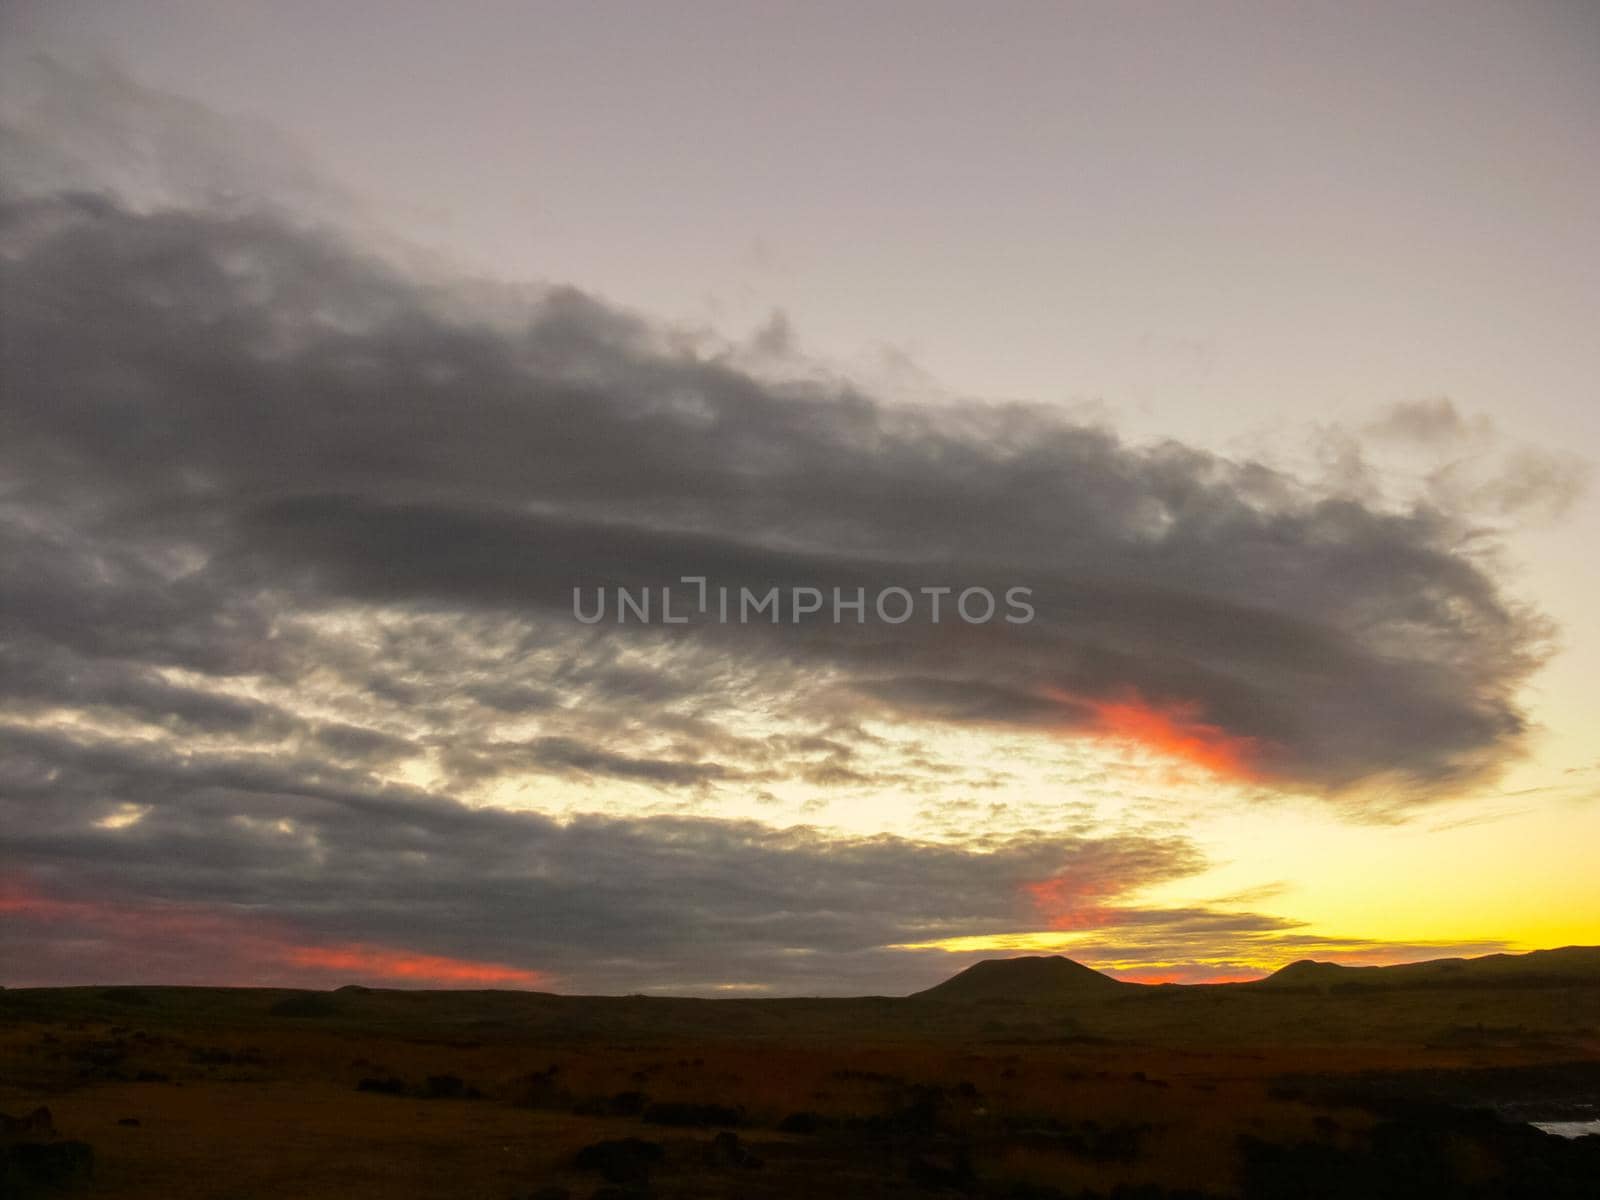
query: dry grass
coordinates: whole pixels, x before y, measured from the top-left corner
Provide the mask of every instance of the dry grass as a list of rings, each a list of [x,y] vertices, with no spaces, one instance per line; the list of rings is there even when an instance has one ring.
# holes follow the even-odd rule
[[[1211,1037],[1212,1005],[1182,1014],[1168,997],[1149,1011],[1007,1012],[1002,1022],[1023,1033],[995,1032],[995,1010],[888,1024],[881,1002],[860,1011],[862,1033],[848,1034],[851,1001],[807,1024],[789,1012],[730,1022],[738,1036],[712,1033],[707,1010],[616,1001],[618,1012],[565,1029],[535,999],[449,996],[333,996],[337,1010],[320,1017],[273,1016],[274,994],[157,992],[131,998],[107,992],[0,993],[0,1111],[17,1112],[48,1104],[63,1135],[91,1142],[98,1162],[92,1194],[109,1197],[308,1198],[480,1197],[509,1200],[554,1182],[588,1198],[601,1181],[571,1165],[578,1148],[603,1139],[640,1135],[667,1147],[653,1196],[810,1198],[823,1178],[854,1180],[838,1196],[924,1194],[905,1179],[909,1159],[966,1146],[980,1180],[1038,1183],[1070,1191],[1128,1183],[1231,1191],[1237,1175],[1236,1136],[1346,1143],[1372,1122],[1364,1111],[1312,1106],[1274,1088],[1278,1077],[1600,1059],[1600,1046],[1583,1027],[1460,1043],[1351,1034],[1400,1024],[1433,1030],[1468,1006],[1494,1008],[1490,1027],[1514,1029],[1542,1006],[1594,1013],[1590,1001],[1488,994],[1404,999],[1398,1014],[1377,1011],[1368,996],[1345,1002],[1288,997],[1270,1001],[1296,1012],[1301,1037]],[[766,1163],[758,1172],[706,1165],[711,1129],[652,1125],[618,1094],[637,1093],[649,1101],[740,1109],[739,1135]],[[450,1075],[479,1095],[471,1099],[424,1099],[428,1077]],[[815,1113],[823,1131],[812,1136],[779,1132],[784,1117]],[[407,1086],[400,1096],[357,1091],[361,1079],[395,1077]],[[1093,1036],[1039,1037],[1036,1027],[1095,1027]],[[1331,1045],[1303,1034],[1343,1022]],[[1147,1039],[1126,1036],[1141,1022]],[[538,1010],[519,1021],[518,1004]]]

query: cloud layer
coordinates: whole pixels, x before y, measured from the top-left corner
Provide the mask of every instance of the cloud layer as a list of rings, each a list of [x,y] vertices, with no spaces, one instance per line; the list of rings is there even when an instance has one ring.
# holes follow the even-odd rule
[[[326,195],[277,161],[231,172],[186,160],[178,183],[132,190],[111,154],[63,157],[39,137],[60,111],[35,104],[0,139],[18,183],[0,195],[5,391],[0,417],[0,709],[7,857],[25,868],[36,918],[94,926],[89,888],[124,905],[203,905],[270,918],[278,965],[397,967],[399,938],[418,954],[612,987],[667,982],[880,983],[891,976],[889,946],[1027,924],[1031,882],[1103,899],[1198,868],[1182,840],[1079,831],[965,846],[842,837],[675,816],[557,819],[464,806],[498,784],[614,780],[673,794],[785,784],[924,786],[927,771],[879,751],[871,728],[932,722],[958,729],[1128,742],[1250,785],[1328,795],[1361,812],[1435,800],[1481,781],[1517,753],[1527,728],[1516,692],[1543,655],[1548,629],[1506,596],[1447,482],[1405,507],[1173,443],[1139,447],[1040,407],[891,405],[785,357],[676,334],[569,287],[520,293],[455,278],[325,218]],[[1031,587],[1033,623],[579,625],[571,616],[573,587],[663,587],[689,574],[739,588]],[[220,145],[183,136],[202,115],[119,84],[66,74],[50,86],[118,96],[160,131],[154,147]],[[1444,414],[1419,411],[1393,418],[1389,434],[1430,438],[1450,433]],[[93,959],[92,939],[54,939],[41,977]],[[286,173],[301,183],[294,213],[250,190]]]

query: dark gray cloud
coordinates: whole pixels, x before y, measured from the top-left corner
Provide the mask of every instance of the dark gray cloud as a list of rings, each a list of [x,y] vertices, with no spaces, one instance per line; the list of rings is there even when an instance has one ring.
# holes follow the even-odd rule
[[[1027,834],[945,845],[891,836],[838,837],[810,829],[683,817],[553,819],[539,814],[468,808],[449,798],[388,784],[317,758],[175,754],[151,743],[0,728],[0,804],[8,858],[28,868],[0,881],[0,939],[13,982],[201,982],[324,985],[355,980],[405,982],[393,963],[422,961],[421,983],[502,983],[609,992],[758,985],[778,992],[893,993],[925,986],[992,950],[913,954],[895,947],[1035,927],[1102,932],[1077,952],[1106,963],[1184,964],[1183,978],[1252,971],[1261,960],[1375,947],[1305,934],[1292,922],[1256,913],[1118,906],[1140,888],[1189,875],[1203,864],[1182,836]],[[1196,940],[1242,962],[1193,966]],[[484,967],[520,973],[508,979],[473,975]]]
[[[1022,836],[957,847],[888,836],[841,838],[806,829],[684,817],[552,819],[538,814],[467,808],[448,798],[375,782],[321,760],[193,755],[181,760],[149,743],[84,739],[11,727],[0,731],[0,793],[8,854],[31,868],[21,881],[36,903],[13,905],[13,930],[31,978],[105,978],[107,970],[159,978],[139,957],[168,932],[162,914],[229,914],[223,933],[299,946],[355,942],[532,968],[562,986],[614,990],[671,984],[761,981],[786,990],[892,988],[908,977],[905,955],[884,948],[900,943],[983,932],[1038,920],[1024,885],[1060,876],[1073,894],[1118,894],[1193,871],[1200,860],[1182,838]],[[119,909],[150,915],[151,929],[126,920],[109,958],[92,934]],[[307,977],[272,959],[249,967],[270,977]],[[132,806],[144,817],[116,828],[93,824]],[[84,930],[88,939],[39,936],[51,922]]]
[[[563,617],[574,587],[661,586],[689,573],[748,587],[1032,586],[1033,625],[771,626],[690,631],[727,656],[788,661],[848,673],[878,703],[953,719],[1086,727],[1101,704],[1133,695],[1158,708],[1182,708],[1253,744],[1261,777],[1324,791],[1375,780],[1432,790],[1471,780],[1515,750],[1524,728],[1514,691],[1541,655],[1542,626],[1507,600],[1447,509],[1393,511],[1311,491],[1276,473],[1170,444],[1145,449],[1021,406],[951,412],[883,407],[843,386],[766,382],[721,359],[671,352],[639,322],[568,290],[532,301],[518,326],[467,317],[414,280],[338,240],[259,213],[133,212],[109,198],[12,198],[5,211],[8,393],[3,432],[13,521],[6,532],[30,567],[13,601],[29,635],[115,654],[158,632],[125,626],[168,618],[167,637],[205,638],[212,656],[244,654],[232,632],[255,616],[245,596],[299,608],[345,603]],[[126,612],[103,593],[144,583],[143,611]],[[105,581],[107,561],[131,578]]]
[[[1445,500],[1391,507],[1173,443],[1144,447],[1029,405],[907,408],[816,375],[775,378],[732,348],[686,346],[639,318],[568,287],[525,295],[449,277],[333,221],[319,191],[316,224],[261,197],[284,163],[213,174],[195,163],[223,151],[210,125],[189,108],[158,107],[157,121],[192,151],[172,188],[128,189],[120,157],[109,179],[15,126],[0,141],[17,168],[1,197],[0,649],[8,855],[45,888],[275,914],[307,936],[433,939],[432,951],[523,963],[595,986],[743,976],[856,984],[888,978],[886,944],[995,929],[1026,918],[1023,883],[1065,873],[1099,896],[1197,868],[1190,848],[1161,838],[1041,834],[990,847],[847,838],[682,817],[555,819],[477,809],[386,781],[408,757],[465,790],[500,777],[621,780],[670,795],[799,779],[817,787],[923,785],[933,766],[881,750],[867,725],[929,719],[975,729],[1199,741],[1210,766],[1255,782],[1338,797],[1358,810],[1445,797],[1493,772],[1519,749],[1525,729],[1516,691],[1544,654],[1545,625],[1506,596],[1466,521]],[[1031,586],[1034,623],[580,625],[570,615],[572,587],[663,586],[685,574],[739,587]],[[776,321],[760,351],[792,366],[791,335]],[[1401,430],[1433,438],[1445,417],[1419,412]]]
[[[301,605],[340,600],[562,613],[575,586],[661,585],[689,573],[752,586],[1033,585],[1039,621],[973,635],[972,668],[951,670],[946,640],[926,626],[747,634],[730,653],[801,654],[871,672],[888,658],[938,671],[930,693],[1012,694],[1022,720],[1049,688],[1096,697],[1131,688],[1154,702],[1196,703],[1233,733],[1264,742],[1271,772],[1287,780],[1339,787],[1384,772],[1431,781],[1471,772],[1511,748],[1522,726],[1510,694],[1535,659],[1537,627],[1508,604],[1443,511],[1388,512],[1299,491],[1287,479],[1170,444],[1143,451],[1032,409],[1006,408],[955,414],[889,410],[847,390],[765,383],[721,361],[668,353],[638,324],[570,291],[536,301],[517,329],[451,316],[417,284],[334,240],[258,214],[132,213],[108,199],[13,199],[5,213],[9,396],[3,428],[13,501],[57,529],[34,578],[98,562],[105,544],[197,559],[195,619],[215,619],[207,600],[276,586]],[[68,578],[35,602],[48,614],[87,603]],[[908,670],[878,695],[920,691]]]

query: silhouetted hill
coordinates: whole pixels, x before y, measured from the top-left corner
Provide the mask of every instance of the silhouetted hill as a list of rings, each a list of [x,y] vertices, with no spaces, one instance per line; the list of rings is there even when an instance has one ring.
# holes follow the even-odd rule
[[[980,962],[945,982],[909,997],[741,998],[565,995],[539,992],[422,990],[352,987],[328,990],[146,986],[0,989],[0,1029],[19,1022],[82,1022],[116,1026],[135,1022],[146,1031],[295,1028],[471,1038],[601,1039],[614,1041],[658,1037],[847,1039],[892,1041],[956,1039],[1027,1042],[1092,1038],[1167,1045],[1274,1044],[1452,1046],[1469,1043],[1568,1049],[1578,1056],[1592,1055],[1600,1001],[1600,946],[1370,968],[1301,961],[1257,982],[1208,985],[1146,985],[1115,980],[1065,957],[1028,957]]]
[[[1063,956],[1037,957],[983,960],[936,986],[914,994],[914,998],[966,1003],[993,1000],[1051,1002],[1102,996],[1131,987]]]
[[[1570,947],[1519,954],[1496,954],[1473,959],[1451,958],[1387,966],[1350,966],[1307,959],[1294,962],[1251,986],[1266,988],[1348,989],[1353,988],[1481,987],[1600,982],[1600,947]]]

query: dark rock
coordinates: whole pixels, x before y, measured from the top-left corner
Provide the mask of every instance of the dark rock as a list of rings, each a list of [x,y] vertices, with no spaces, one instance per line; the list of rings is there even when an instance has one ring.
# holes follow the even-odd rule
[[[424,1086],[424,1095],[429,1098],[438,1099],[462,1098],[468,1090],[464,1080],[452,1074],[428,1076]]]
[[[755,1169],[762,1167],[762,1160],[732,1131],[725,1130],[720,1132],[705,1147],[705,1161],[712,1167]]]
[[[92,1148],[86,1143],[79,1141],[44,1141],[40,1142],[20,1142],[0,1147],[0,1196],[26,1196],[35,1190],[73,1187],[92,1179],[94,1158]]]
[[[1414,1197],[1467,1197],[1500,1200],[1593,1200],[1600,1175],[1600,1137],[1566,1139],[1548,1135],[1525,1124],[1503,1121],[1492,1112],[1419,1106],[1402,1117],[1377,1123],[1356,1146],[1346,1149],[1325,1142],[1271,1143],[1246,1135],[1239,1139],[1242,1191],[1247,1200],[1410,1200]]]
[[[818,1133],[825,1125],[824,1118],[814,1112],[802,1111],[792,1113],[782,1119],[777,1127],[780,1132],[809,1135]]]
[[[642,1119],[649,1124],[684,1127],[735,1126],[743,1124],[745,1116],[743,1108],[707,1103],[675,1102],[656,1102],[645,1108]]]
[[[51,1111],[46,1107],[40,1106],[25,1116],[13,1117],[0,1112],[0,1137],[9,1142],[15,1140],[36,1140],[54,1136],[55,1129]]]
[[[572,1109],[577,1115],[611,1117],[639,1117],[650,1105],[649,1097],[645,1093],[631,1090],[616,1093],[610,1096],[592,1096],[579,1101]]]
[[[622,1184],[642,1184],[647,1182],[650,1170],[664,1158],[664,1149],[659,1143],[630,1138],[602,1141],[582,1148],[575,1157],[574,1164],[580,1169],[598,1171],[607,1182]]]
[[[612,1115],[621,1116],[639,1116],[649,1104],[648,1097],[640,1091],[631,1090],[616,1093],[609,1100],[609,1110]]]

